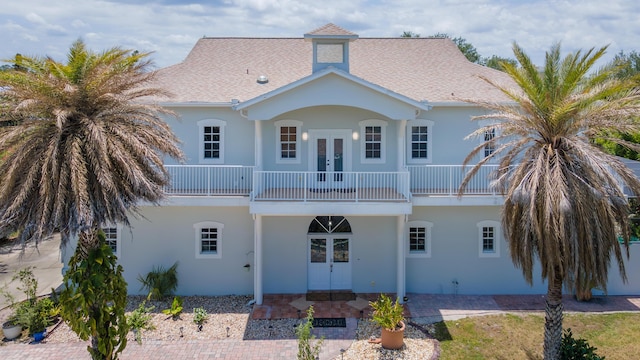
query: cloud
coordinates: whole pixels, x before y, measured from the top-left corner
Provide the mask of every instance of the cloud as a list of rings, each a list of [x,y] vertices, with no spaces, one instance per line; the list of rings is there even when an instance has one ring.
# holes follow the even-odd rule
[[[332,22],[364,37],[395,37],[408,30],[427,36],[440,32],[465,38],[476,47],[481,55],[512,57],[511,44],[514,40],[523,47],[536,63],[542,63],[545,51],[555,42],[560,41],[566,51],[611,44],[610,52],[611,57],[620,50],[640,50],[640,29],[637,25],[640,3],[626,0],[608,0],[605,7],[600,0],[586,0],[579,2],[548,0],[478,0],[434,1],[427,4],[422,0],[218,0],[214,1],[182,0],[103,0],[59,1],[52,5],[49,0],[20,0],[3,3],[0,19],[3,35],[3,45],[0,49],[0,58],[12,56],[17,52],[32,54],[64,55],[73,41],[79,37],[84,38],[92,49],[99,50],[116,46],[155,52],[154,56],[159,66],[167,66],[182,61],[198,39],[203,36],[298,37],[328,22]]]

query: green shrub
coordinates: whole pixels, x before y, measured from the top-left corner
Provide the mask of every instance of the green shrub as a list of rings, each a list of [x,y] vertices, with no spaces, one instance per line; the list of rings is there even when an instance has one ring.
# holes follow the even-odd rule
[[[310,306],[307,312],[306,320],[296,328],[296,333],[298,340],[298,347],[297,360],[318,360],[324,338],[322,338],[317,340],[314,346],[311,345],[310,341],[315,339],[315,336],[311,336],[311,329],[313,328],[314,312],[313,306]]]
[[[142,284],[142,289],[147,289],[148,293],[147,300],[158,300],[173,295],[173,293],[177,288],[178,283],[177,272],[178,262],[175,262],[170,268],[166,269],[162,266],[154,267],[144,278],[139,274],[138,279]]]
[[[372,317],[373,322],[385,329],[394,330],[399,327],[401,322],[405,320],[403,315],[404,309],[397,299],[393,302],[390,297],[384,294],[380,294],[379,298],[375,302],[370,302],[369,305],[373,308]]]
[[[138,308],[131,312],[131,314],[127,316],[127,323],[129,327],[134,333],[136,342],[141,345],[142,341],[142,330],[151,330],[156,329],[151,322],[152,318],[151,311],[153,311],[155,307],[154,306],[146,307],[146,303],[147,302],[143,301],[139,304]]]
[[[174,296],[172,303],[171,308],[162,310],[162,313],[167,315],[171,315],[171,316],[173,320],[177,320],[182,312],[183,311],[182,300],[180,297],[176,296],[175,298]]]
[[[598,356],[595,352],[597,348],[590,346],[585,339],[574,339],[570,328],[565,330],[562,340],[560,352],[560,360],[604,360],[605,357]]]
[[[201,331],[203,324],[207,321],[208,317],[208,313],[207,312],[204,308],[200,307],[196,308],[194,308],[193,313],[193,321],[197,326],[198,324],[198,331]]]
[[[60,295],[61,313],[63,318],[73,331],[83,340],[91,340],[87,349],[93,359],[117,359],[117,355],[125,349],[127,341],[126,337],[129,330],[126,322],[125,311],[127,299],[127,284],[122,275],[123,271],[122,266],[117,264],[117,258],[112,252],[111,248],[104,243],[104,234],[99,231],[100,247],[89,250],[86,259],[78,249],[69,262],[69,267],[63,279],[64,289]]]

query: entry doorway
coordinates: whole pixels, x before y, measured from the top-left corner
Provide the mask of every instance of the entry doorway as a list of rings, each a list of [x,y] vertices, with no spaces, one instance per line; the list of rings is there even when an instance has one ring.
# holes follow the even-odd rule
[[[352,283],[351,266],[352,268],[351,227],[347,220],[341,216],[317,216],[309,226],[308,241],[308,290],[344,290],[351,289]]]

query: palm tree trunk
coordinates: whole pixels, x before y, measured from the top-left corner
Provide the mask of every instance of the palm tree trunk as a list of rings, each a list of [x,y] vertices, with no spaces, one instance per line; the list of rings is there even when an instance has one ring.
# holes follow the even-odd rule
[[[100,244],[99,243],[99,239],[97,235],[97,229],[90,228],[86,230],[82,231],[78,234],[78,239],[76,251],[76,255],[79,260],[83,260],[87,259],[90,251],[97,248]]]
[[[562,303],[562,286],[563,282],[559,269],[555,268],[554,276],[549,277],[548,290],[546,299],[545,316],[544,351],[544,360],[558,360],[560,356],[560,350],[562,338],[563,304]]]

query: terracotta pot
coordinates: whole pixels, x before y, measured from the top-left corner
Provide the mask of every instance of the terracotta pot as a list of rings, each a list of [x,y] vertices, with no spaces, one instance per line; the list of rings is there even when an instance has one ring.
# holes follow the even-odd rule
[[[405,322],[400,322],[401,327],[395,330],[391,330],[383,328],[381,334],[381,344],[383,348],[388,349],[395,350],[399,349],[404,345],[403,340],[404,333],[405,327]]]
[[[8,340],[12,340],[19,337],[22,333],[22,326],[20,325],[14,325],[10,323],[6,322],[8,323],[3,324],[3,331],[4,337]]]

